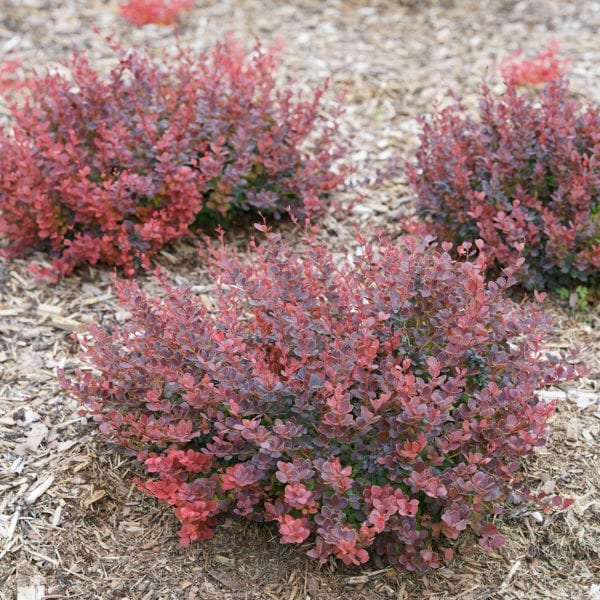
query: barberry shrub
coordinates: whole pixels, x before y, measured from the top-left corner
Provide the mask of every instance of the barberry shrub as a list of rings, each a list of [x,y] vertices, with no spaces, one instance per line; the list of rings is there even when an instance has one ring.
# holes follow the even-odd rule
[[[191,10],[194,6],[196,0],[129,0],[119,5],[121,16],[134,25],[141,26],[152,23],[152,24],[169,25],[174,23],[182,13]]]
[[[27,85],[26,81],[18,76],[18,72],[22,67],[22,62],[20,58],[16,57],[0,62],[0,94],[7,95],[24,87]]]
[[[449,253],[450,248],[409,237],[402,248],[381,239],[375,246],[360,240],[360,252],[350,260],[328,252],[308,233],[304,254],[293,253],[276,235],[268,234],[264,244],[253,242],[249,258],[242,260],[224,246],[211,246],[209,263],[215,283],[214,307],[209,308],[189,291],[164,284],[164,298],[151,298],[132,280],[115,285],[123,307],[133,315],[126,324],[107,331],[97,327],[83,340],[83,359],[93,367],[69,380],[61,373],[62,386],[87,406],[105,434],[136,454],[149,475],[137,484],[149,495],[176,508],[182,545],[212,537],[218,514],[230,511],[244,518],[277,522],[282,543],[309,543],[308,555],[325,562],[332,554],[348,564],[364,564],[372,551],[409,570],[437,567],[452,557],[454,541],[469,528],[488,550],[504,543],[489,517],[500,512],[502,501],[518,487],[520,459],[544,444],[553,405],[539,401],[535,392],[546,385],[571,378],[575,370],[542,353],[540,344],[549,321],[535,301],[517,306],[502,296],[513,281],[510,268],[504,277],[485,282],[485,256],[457,261]],[[458,253],[469,254],[468,243]]]
[[[415,164],[409,168],[409,177],[416,193],[418,213],[429,221],[435,234],[458,243],[479,238],[485,241],[491,266],[501,267],[512,264],[522,252],[525,262],[519,273],[520,281],[528,288],[571,286],[581,282],[591,285],[598,281],[600,266],[600,168],[597,158],[600,151],[600,114],[597,107],[590,104],[584,107],[569,98],[568,83],[561,81],[548,85],[536,96],[518,90],[508,82],[505,95],[497,99],[484,85],[478,118],[471,117],[458,102],[422,120],[422,131]]]
[[[557,54],[559,49],[558,44],[554,39],[549,44],[547,48],[543,49],[530,59],[524,57],[522,51],[517,51],[502,62],[500,69],[504,80],[514,85],[529,86],[544,84],[557,80],[565,75],[569,64],[569,59],[558,59]]]
[[[199,56],[181,48],[175,58],[154,59],[141,51],[116,49],[120,59],[106,80],[80,55],[74,56],[70,69],[72,76],[48,75],[32,79],[22,102],[12,104],[13,122],[0,131],[0,238],[5,237],[3,255],[18,256],[33,248],[50,252],[52,268],[37,271],[48,277],[69,274],[78,264],[99,262],[123,267],[127,275],[133,272],[139,254],[153,255],[166,243],[189,233],[189,229],[248,210],[259,210],[264,214],[284,213],[287,209],[300,216],[325,211],[331,191],[344,180],[344,167],[338,162],[345,150],[336,140],[338,106],[325,107],[322,97],[327,86],[322,86],[306,101],[291,87],[277,85],[275,52],[258,46],[249,55],[232,39]]]

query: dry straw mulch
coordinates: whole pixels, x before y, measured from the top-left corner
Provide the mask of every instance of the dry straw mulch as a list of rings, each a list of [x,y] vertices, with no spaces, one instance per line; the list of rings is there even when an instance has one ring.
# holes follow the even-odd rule
[[[494,555],[485,555],[468,538],[461,540],[457,557],[450,567],[423,574],[400,573],[374,561],[360,570],[332,564],[320,567],[297,548],[280,545],[272,528],[225,518],[214,541],[182,550],[177,545],[177,523],[169,511],[142,496],[131,483],[136,464],[98,436],[94,424],[79,416],[76,403],[63,395],[54,376],[57,365],[71,371],[78,366],[78,343],[69,336],[92,323],[127,319],[114,300],[108,271],[91,268],[52,286],[30,277],[25,260],[0,263],[0,596],[1,600],[54,598],[177,599],[434,599],[600,599],[600,318],[597,307],[581,313],[554,299],[550,304],[558,326],[550,343],[554,349],[580,347],[590,375],[567,390],[554,419],[552,441],[525,466],[534,486],[573,497],[577,502],[565,512],[549,515],[528,511],[510,511],[499,523],[508,543]],[[380,186],[370,184],[393,156],[409,157],[417,142],[418,120],[450,86],[473,105],[482,76],[502,58],[519,48],[535,52],[555,38],[571,61],[572,88],[581,98],[600,101],[600,3],[586,0],[462,0],[453,1],[351,0],[199,0],[195,9],[181,22],[180,39],[199,49],[208,47],[229,30],[245,41],[284,39],[283,76],[296,78],[306,89],[330,74],[334,91],[345,91],[348,108],[343,119],[343,131],[354,136],[353,160],[363,195],[350,214],[325,218],[323,231],[337,247],[351,244],[356,222],[362,231],[374,227],[394,233],[395,215],[406,208],[410,195],[401,174]],[[101,36],[110,34],[123,44],[144,44],[159,52],[174,47],[174,27],[131,28],[118,17],[115,2],[96,0],[0,0],[0,60],[18,54],[28,67],[55,66],[75,47],[86,50],[96,65],[110,66],[111,54]],[[192,242],[182,242],[162,253],[160,261],[178,281],[191,283],[207,294],[205,274]],[[231,234],[233,242],[243,247],[244,233]],[[152,289],[154,282],[142,277],[142,284]],[[295,232],[283,228],[291,240]]]

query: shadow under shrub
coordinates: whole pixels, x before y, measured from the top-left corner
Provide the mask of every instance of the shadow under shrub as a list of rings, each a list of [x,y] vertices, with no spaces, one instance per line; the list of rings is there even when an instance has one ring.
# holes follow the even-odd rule
[[[597,158],[600,153],[600,112],[592,104],[582,107],[570,98],[567,81],[559,81],[548,85],[538,94],[518,90],[514,83],[507,83],[506,93],[498,99],[484,85],[477,119],[470,116],[459,102],[422,121],[421,143],[414,164],[409,170],[409,177],[416,192],[418,213],[431,223],[432,231],[441,238],[460,243],[480,238],[485,241],[491,267],[501,268],[512,264],[521,254],[526,260],[518,274],[519,282],[529,289],[571,287],[583,283],[590,286],[598,285],[600,268],[600,166]]]
[[[469,527],[488,551],[504,543],[491,520],[509,493],[520,493],[520,460],[545,443],[553,405],[538,400],[536,390],[575,376],[575,370],[542,353],[540,344],[549,322],[536,301],[516,305],[502,295],[514,281],[510,270],[493,282],[484,280],[485,255],[469,256],[468,245],[460,248],[461,260],[450,258],[449,247],[409,238],[401,248],[381,239],[376,246],[360,240],[360,253],[338,261],[308,232],[302,257],[292,251],[275,235],[267,233],[263,244],[252,242],[249,257],[241,258],[223,245],[209,247],[209,263],[215,283],[214,307],[210,309],[188,290],[164,284],[164,298],[151,298],[130,280],[115,285],[122,305],[132,315],[128,323],[108,331],[95,327],[84,341],[84,359],[95,371],[78,372],[72,382],[61,373],[62,384],[92,411],[104,434],[135,453],[148,475],[138,486],[148,494],[176,508],[182,545],[212,537],[219,513],[231,512],[248,519],[277,521],[282,543],[307,543],[309,556],[325,561],[332,554],[346,563],[361,564],[374,552],[405,569],[435,568],[452,557],[454,541]]]
[[[99,262],[119,266],[131,276],[142,254],[150,257],[165,244],[208,222],[211,226],[237,212],[256,210],[275,216],[289,209],[300,218],[326,210],[329,193],[344,180],[344,167],[337,168],[344,150],[335,140],[339,108],[333,107],[327,116],[322,98],[326,85],[321,86],[307,102],[290,87],[277,86],[275,53],[258,45],[249,55],[232,39],[199,56],[181,48],[175,57],[158,60],[141,51],[114,48],[119,60],[106,79],[78,53],[72,59],[68,75],[50,74],[31,78],[21,99],[12,103],[12,122],[0,131],[0,238],[4,237],[4,256],[19,256],[31,250],[48,251],[52,262],[51,269],[32,267],[35,272],[52,279],[69,273],[79,264]]]

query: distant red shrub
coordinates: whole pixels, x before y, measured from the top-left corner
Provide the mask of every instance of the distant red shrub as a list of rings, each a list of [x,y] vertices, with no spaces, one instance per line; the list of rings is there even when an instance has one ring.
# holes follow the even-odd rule
[[[182,545],[212,537],[217,515],[229,511],[248,519],[276,521],[283,543],[310,543],[309,555],[323,562],[332,554],[348,564],[365,563],[371,550],[406,569],[436,568],[453,555],[453,543],[466,528],[475,532],[489,551],[504,541],[488,518],[499,512],[508,492],[518,490],[520,459],[544,444],[553,407],[537,399],[536,392],[548,384],[573,378],[574,370],[543,354],[541,342],[549,321],[536,303],[516,305],[503,297],[512,277],[485,282],[485,257],[454,261],[444,248],[408,238],[404,249],[381,239],[374,247],[361,239],[360,252],[351,260],[335,258],[309,234],[303,255],[294,254],[276,235],[268,235],[265,244],[252,246],[249,260],[242,260],[224,247],[211,248],[209,265],[216,284],[215,307],[210,310],[188,290],[164,286],[164,299],[149,298],[133,281],[116,284],[121,303],[132,315],[127,323],[107,331],[95,327],[85,342],[84,360],[93,367],[69,383],[61,373],[61,383],[91,410],[105,435],[137,453],[149,476],[140,489],[175,508]],[[467,244],[457,251],[464,257],[471,252]]]
[[[569,59],[560,59],[556,57],[558,50],[558,42],[552,41],[547,48],[541,51],[531,59],[527,59],[523,57],[522,51],[518,51],[503,61],[500,68],[503,77],[509,84],[526,86],[544,84],[554,81],[565,75],[569,63]]]
[[[536,95],[520,92],[509,82],[505,96],[496,98],[487,87],[483,88],[478,119],[471,117],[458,102],[422,121],[421,145],[408,175],[417,195],[418,213],[429,221],[435,234],[457,243],[481,238],[486,242],[491,266],[502,268],[513,263],[521,254],[526,259],[518,277],[527,288],[554,288],[558,286],[598,282],[600,271],[600,168],[597,158],[600,153],[600,113],[598,107],[591,105],[583,107],[570,98],[567,83],[560,81],[549,85]]]
[[[133,272],[139,254],[153,255],[167,242],[188,234],[191,229],[249,210],[259,210],[264,214],[284,214],[288,207],[299,217],[325,210],[330,192],[344,180],[344,169],[334,170],[344,151],[333,139],[336,129],[336,106],[325,114],[322,101],[325,85],[308,101],[298,98],[292,89],[275,85],[276,62],[272,51],[257,46],[250,56],[231,40],[198,57],[182,49],[175,58],[158,61],[138,51],[119,50],[119,62],[106,80],[81,56],[76,54],[70,66],[72,77],[48,75],[31,80],[23,100],[12,105],[13,122],[0,131],[0,235],[5,237],[4,255],[16,256],[34,249],[49,251],[53,269],[38,272],[50,277],[65,275],[81,264],[98,262],[123,267],[127,275]]]
[[[155,24],[168,25],[172,24],[183,12],[190,10],[194,7],[195,0],[130,0],[119,5],[120,14],[133,25],[140,26],[151,23]]]

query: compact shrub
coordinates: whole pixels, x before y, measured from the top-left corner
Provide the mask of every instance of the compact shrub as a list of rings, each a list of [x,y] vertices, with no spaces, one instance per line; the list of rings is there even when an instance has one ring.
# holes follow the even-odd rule
[[[509,82],[504,96],[497,98],[484,86],[478,119],[469,116],[459,102],[422,121],[421,143],[416,156],[416,164],[409,169],[409,177],[416,192],[418,212],[429,221],[436,235],[459,243],[480,238],[484,240],[489,253],[490,265],[503,266],[511,264],[522,252],[525,262],[518,278],[528,289],[597,282],[600,264],[600,167],[597,158],[600,152],[600,115],[597,107],[589,105],[583,108],[569,98],[567,82],[560,81],[546,87],[536,96],[519,91]]]
[[[344,179],[343,168],[335,169],[343,147],[333,140],[337,127],[335,106],[328,114],[322,105],[323,85],[310,100],[303,100],[289,87],[277,86],[275,53],[257,46],[251,55],[230,39],[199,57],[182,49],[175,58],[158,61],[141,52],[119,50],[119,61],[106,80],[80,55],[75,56],[70,67],[72,78],[57,74],[37,77],[29,85],[30,94],[12,106],[13,122],[0,132],[0,236],[5,238],[4,256],[18,256],[33,248],[50,252],[53,268],[40,271],[45,276],[69,274],[78,264],[99,262],[123,267],[127,274],[133,273],[138,254],[153,255],[168,241],[184,236],[193,228],[252,208],[271,215],[291,209],[296,215],[314,214],[326,208],[328,195]]]
[[[134,25],[141,26],[152,23],[154,24],[167,25],[173,24],[183,12],[190,10],[194,7],[195,0],[129,0],[119,5],[121,16]]]
[[[149,495],[176,508],[181,545],[212,537],[218,514],[228,511],[249,519],[277,522],[283,543],[309,543],[308,555],[323,562],[332,554],[348,564],[366,563],[372,550],[407,570],[436,567],[451,558],[453,543],[466,528],[473,531],[487,550],[504,542],[489,517],[500,512],[502,501],[519,487],[519,460],[544,443],[553,406],[537,400],[536,389],[574,376],[574,370],[541,353],[540,344],[549,321],[536,302],[515,305],[502,296],[513,282],[511,274],[486,283],[484,256],[456,261],[444,247],[408,237],[403,249],[381,239],[375,246],[360,240],[360,253],[352,258],[334,256],[307,234],[304,257],[294,253],[273,233],[261,244],[253,242],[249,260],[242,260],[223,246],[211,247],[209,261],[216,286],[214,306],[209,308],[189,290],[164,285],[164,298],[150,298],[131,280],[115,285],[122,305],[133,315],[125,325],[106,330],[96,327],[84,341],[83,359],[93,367],[69,380],[61,373],[62,384],[89,408],[105,434],[135,453],[149,476],[138,485]],[[470,251],[468,244],[458,250],[465,257]]]

